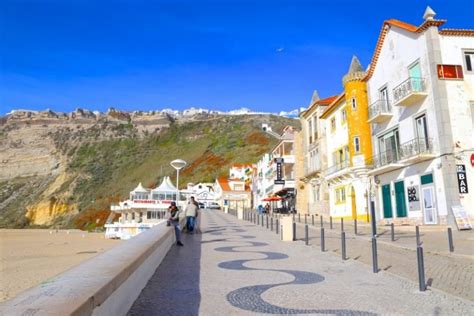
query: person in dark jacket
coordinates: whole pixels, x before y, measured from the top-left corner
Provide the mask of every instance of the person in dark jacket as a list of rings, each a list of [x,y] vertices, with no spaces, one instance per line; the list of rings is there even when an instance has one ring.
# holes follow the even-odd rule
[[[178,247],[179,246],[183,246],[183,244],[181,241],[181,230],[179,222],[179,210],[175,202],[171,202],[171,204],[168,210],[170,213],[170,221],[173,226],[174,226],[176,239]]]

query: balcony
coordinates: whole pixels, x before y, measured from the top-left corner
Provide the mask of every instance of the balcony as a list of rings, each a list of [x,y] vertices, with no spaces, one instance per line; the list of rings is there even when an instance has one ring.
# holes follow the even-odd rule
[[[431,159],[435,157],[433,150],[433,143],[431,138],[416,138],[412,140],[400,145],[400,162],[404,163],[409,164],[422,161]]]
[[[373,169],[367,173],[370,175],[375,175],[391,171],[399,168],[405,165],[399,161],[400,155],[399,151],[393,150],[387,150],[387,151],[379,153],[369,159],[366,163],[367,165],[371,165]]]
[[[368,122],[371,123],[380,123],[390,119],[392,115],[390,108],[389,102],[390,101],[386,100],[381,99],[383,100],[378,100],[371,104],[368,109],[369,111],[369,118]]]
[[[349,160],[345,160],[345,161],[333,165],[327,169],[326,169],[325,173],[325,177],[327,181],[335,180],[344,178],[349,175],[350,171],[350,164]]]
[[[393,89],[394,105],[401,106],[408,106],[413,104],[417,102],[427,96],[426,87],[426,83],[424,78],[418,78],[410,77],[399,85]]]

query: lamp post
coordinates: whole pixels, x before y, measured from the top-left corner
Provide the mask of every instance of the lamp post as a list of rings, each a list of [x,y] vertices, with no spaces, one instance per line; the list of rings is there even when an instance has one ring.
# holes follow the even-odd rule
[[[178,206],[179,196],[179,170],[186,166],[187,163],[183,160],[181,159],[177,159],[172,161],[171,160],[170,164],[175,170],[176,168],[177,173],[176,190],[177,190],[176,195],[176,201]]]

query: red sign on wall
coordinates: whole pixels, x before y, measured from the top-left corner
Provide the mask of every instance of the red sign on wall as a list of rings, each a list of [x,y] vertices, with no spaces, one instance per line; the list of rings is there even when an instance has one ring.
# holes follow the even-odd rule
[[[472,154],[471,155],[471,164],[474,168],[474,153]]]

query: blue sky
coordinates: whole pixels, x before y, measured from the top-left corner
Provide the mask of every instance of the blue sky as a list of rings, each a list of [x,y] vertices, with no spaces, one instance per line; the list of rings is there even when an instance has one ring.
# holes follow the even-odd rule
[[[52,109],[58,111],[71,111],[78,107],[104,111],[111,106],[122,110],[184,109],[192,106],[228,110],[245,106],[255,110],[270,111],[291,110],[308,104],[313,90],[318,89],[321,98],[341,91],[341,77],[347,72],[352,54],[357,55],[365,68],[370,61],[381,26],[385,19],[395,18],[417,25],[421,23],[424,10],[428,4],[437,12],[437,18],[447,19],[446,28],[474,28],[473,2],[452,0],[420,1],[297,1],[235,1],[231,0],[211,1],[157,1],[0,0],[0,115],[14,109]]]

